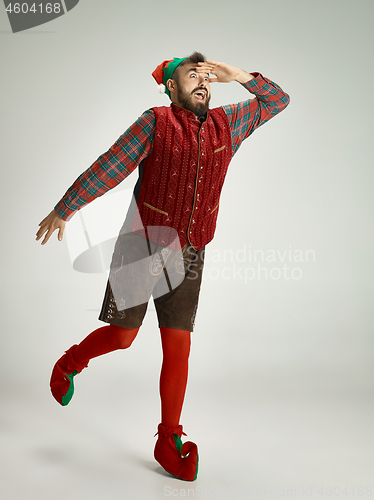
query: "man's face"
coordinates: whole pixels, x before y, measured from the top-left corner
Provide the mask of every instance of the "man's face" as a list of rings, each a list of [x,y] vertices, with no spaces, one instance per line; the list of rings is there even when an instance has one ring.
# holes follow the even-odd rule
[[[196,72],[196,64],[187,64],[178,69],[178,81],[175,82],[176,90],[173,102],[190,111],[191,111],[198,117],[204,116],[209,108],[210,97],[210,92],[209,75],[206,73],[200,73]]]

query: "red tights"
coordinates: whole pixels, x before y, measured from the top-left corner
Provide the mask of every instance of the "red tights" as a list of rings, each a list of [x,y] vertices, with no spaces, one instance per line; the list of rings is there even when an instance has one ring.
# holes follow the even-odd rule
[[[183,404],[188,374],[188,360],[190,349],[190,332],[182,330],[160,327],[163,355],[163,359],[160,378],[161,416],[161,424],[172,428],[178,426]],[[125,349],[130,347],[140,329],[129,329],[110,325],[96,329],[82,341],[74,351],[74,358],[78,364],[118,349]]]

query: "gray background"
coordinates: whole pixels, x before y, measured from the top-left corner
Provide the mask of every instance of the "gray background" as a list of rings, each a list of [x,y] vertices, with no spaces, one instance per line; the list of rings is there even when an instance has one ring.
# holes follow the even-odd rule
[[[372,29],[373,1],[234,0],[194,2],[83,0],[71,11],[53,22],[13,35],[4,9],[0,10],[2,181],[2,294],[0,454],[0,494],[3,499],[84,499],[163,498],[170,494],[192,496],[243,498],[321,498],[320,492],[340,498],[370,497],[368,488],[373,486],[373,345],[372,114],[373,104]],[[207,261],[190,360],[190,374],[181,424],[200,450],[201,466],[198,480],[192,484],[170,478],[153,459],[154,434],[160,419],[158,390],[161,350],[155,312],[151,309],[130,351],[118,351],[94,360],[76,380],[76,392],[69,406],[62,409],[49,394],[49,378],[54,362],[72,345],[103,324],[97,320],[107,278],[106,274],[82,274],[73,270],[66,245],[54,236],[45,247],[34,241],[38,226],[78,175],[93,163],[147,107],[169,104],[168,97],[158,94],[151,73],[162,60],[187,54],[200,49],[209,59],[224,61],[250,71],[258,71],[280,85],[292,97],[289,107],[245,141],[231,164],[223,192],[216,236],[208,248],[208,256],[220,255],[219,262]],[[231,271],[236,267],[258,266],[253,262],[223,262],[223,253],[244,248],[267,250],[314,250],[315,260],[284,263],[302,270],[300,279],[266,279],[265,274],[246,283]],[[249,98],[248,93],[237,83],[213,85],[212,107]],[[135,172],[115,190],[131,188],[138,177]],[[268,271],[285,264],[279,261],[261,263]]]

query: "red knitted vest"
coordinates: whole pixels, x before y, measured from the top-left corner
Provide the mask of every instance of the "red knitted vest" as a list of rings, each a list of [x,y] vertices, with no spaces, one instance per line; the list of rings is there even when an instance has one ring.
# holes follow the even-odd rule
[[[156,117],[156,127],[152,152],[143,162],[143,174],[137,203],[138,211],[132,223],[131,230],[148,238],[152,241],[178,249],[179,245],[172,244],[168,241],[166,228],[173,228],[178,234],[181,248],[189,241],[192,246],[198,250],[212,240],[215,230],[220,196],[228,166],[232,156],[230,127],[225,112],[220,108],[209,110],[206,121],[202,124],[195,117],[193,113],[172,103],[170,107],[153,107]],[[165,227],[164,232],[160,226]],[[148,229],[148,235],[144,229]]]

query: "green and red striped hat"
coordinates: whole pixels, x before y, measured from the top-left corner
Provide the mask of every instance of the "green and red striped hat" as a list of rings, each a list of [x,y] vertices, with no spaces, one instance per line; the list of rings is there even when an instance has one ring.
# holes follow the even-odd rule
[[[176,58],[169,60],[164,61],[153,71],[152,75],[161,88],[162,84],[165,87],[164,92],[170,97],[170,93],[167,87],[166,82],[171,78],[174,71],[187,57],[182,58]]]

